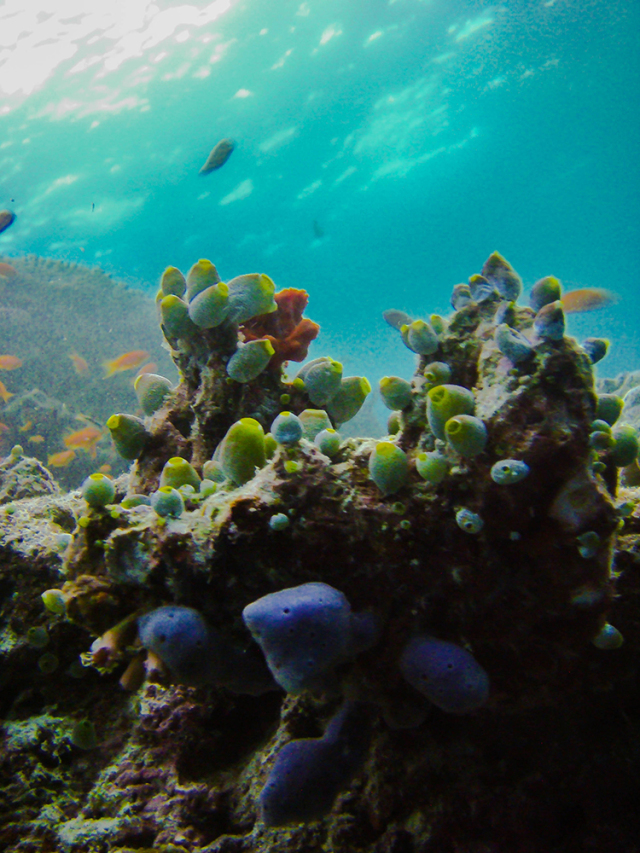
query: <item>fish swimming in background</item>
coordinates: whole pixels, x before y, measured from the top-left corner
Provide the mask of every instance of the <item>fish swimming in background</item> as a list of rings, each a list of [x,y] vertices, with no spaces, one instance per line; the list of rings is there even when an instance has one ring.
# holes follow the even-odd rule
[[[313,220],[312,226],[315,239],[322,239],[325,235],[325,231],[320,225],[317,220]]]
[[[122,354],[115,359],[103,363],[106,373],[106,378],[111,376],[117,373],[132,369],[138,368],[150,356],[147,351],[135,350]]]
[[[400,310],[393,309],[389,309],[384,311],[382,315],[384,320],[393,328],[399,331],[403,325],[410,325],[414,319],[407,314],[407,313]]]
[[[16,269],[11,265],[4,262],[0,262],[0,276],[3,276],[7,278],[13,278],[18,274]]]
[[[235,143],[232,139],[224,138],[217,143],[210,153],[206,161],[198,173],[201,175],[206,175],[222,167],[228,160],[235,147]]]
[[[134,381],[141,375],[148,373],[155,373],[157,369],[157,363],[153,362],[149,362],[141,367],[137,372],[134,378]]]
[[[14,394],[8,391],[5,385],[0,380],[0,398],[6,403]]]
[[[7,209],[3,209],[5,210],[0,210],[0,233],[7,229],[14,221],[16,217],[15,213]]]
[[[36,434],[29,437],[28,441],[33,443],[36,444],[40,444],[44,442],[45,440],[43,436],[38,434]]]
[[[68,449],[70,450],[61,451],[48,456],[47,465],[51,467],[65,467],[74,459],[76,455],[74,450]]]
[[[0,369],[10,371],[20,367],[24,364],[21,359],[12,355],[0,355]]]
[[[1,435],[5,433],[10,432],[10,427],[5,424],[1,422],[0,423],[0,435]]]
[[[102,431],[93,426],[88,426],[63,438],[66,447],[72,450],[84,449],[88,452],[91,458],[96,458],[96,445],[103,436]]]
[[[89,366],[86,360],[80,356],[76,352],[68,353],[73,365],[75,370],[78,375],[82,375],[88,373]]]
[[[33,420],[30,419],[18,429],[20,433],[28,432],[33,426]]]
[[[617,294],[602,288],[581,288],[572,291],[568,291],[563,293],[560,300],[565,313],[574,313],[592,311],[615,303],[618,299]]]

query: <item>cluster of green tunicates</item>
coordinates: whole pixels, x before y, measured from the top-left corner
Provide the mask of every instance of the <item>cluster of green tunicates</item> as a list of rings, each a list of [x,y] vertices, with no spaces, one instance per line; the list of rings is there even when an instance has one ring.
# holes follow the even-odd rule
[[[465,458],[470,458],[479,454],[485,449],[488,439],[486,427],[483,421],[474,415],[475,401],[473,394],[470,390],[458,385],[442,384],[431,388],[427,394],[427,416],[430,427],[436,438],[446,441],[457,454]]]
[[[596,453],[606,452],[610,461],[617,467],[625,467],[631,464],[637,459],[640,446],[636,429],[628,424],[616,425],[624,405],[623,399],[616,394],[602,394],[597,397],[596,418],[591,425],[589,437],[589,443],[594,453],[593,470],[597,472],[603,472],[606,466],[597,458]]]

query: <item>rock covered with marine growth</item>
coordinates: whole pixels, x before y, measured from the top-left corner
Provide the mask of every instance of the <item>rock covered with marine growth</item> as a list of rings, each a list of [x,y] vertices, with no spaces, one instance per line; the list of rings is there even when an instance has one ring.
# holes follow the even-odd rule
[[[616,505],[619,467],[636,464],[637,439],[630,425],[615,423],[621,408],[594,393],[593,364],[602,348],[567,337],[559,286],[537,283],[531,307],[519,303],[523,282],[497,252],[469,282],[454,286],[451,316],[415,320],[398,310],[385,315],[418,362],[413,377],[384,377],[380,392],[392,413],[385,439],[340,439],[339,426],[355,415],[371,387],[363,377],[342,377],[342,366],[328,355],[315,358],[288,380],[282,364],[303,359],[319,328],[301,315],[308,296],[300,290],[277,291],[269,276],[252,273],[223,282],[209,261],[198,261],[186,276],[173,267],[164,273],[158,300],[159,321],[182,379],[176,387],[157,375],[138,388],[143,415],[118,412],[108,422],[117,450],[134,464],[103,501],[80,495],[40,499],[17,503],[1,517],[10,599],[11,643],[4,634],[4,712],[19,708],[28,690],[56,699],[56,718],[40,718],[52,745],[78,717],[92,721],[103,749],[93,751],[91,765],[103,774],[89,779],[76,804],[56,813],[57,793],[42,789],[37,795],[47,838],[73,852],[84,845],[175,844],[187,851],[390,850],[436,850],[444,838],[462,850],[481,827],[494,826],[495,850],[523,849],[536,831],[508,816],[537,813],[529,778],[556,774],[589,776],[593,728],[582,734],[574,726],[634,668],[624,648],[637,647],[639,631],[612,569],[616,532],[634,504]],[[545,746],[570,727],[577,754],[547,758]],[[44,629],[58,668],[52,677],[50,659],[23,637],[32,625]],[[13,725],[8,766],[35,769]],[[28,556],[33,519],[40,519],[37,561]],[[89,677],[79,682],[73,674],[80,653]],[[117,682],[140,695],[134,711]],[[622,737],[620,727],[598,728],[598,737]]]

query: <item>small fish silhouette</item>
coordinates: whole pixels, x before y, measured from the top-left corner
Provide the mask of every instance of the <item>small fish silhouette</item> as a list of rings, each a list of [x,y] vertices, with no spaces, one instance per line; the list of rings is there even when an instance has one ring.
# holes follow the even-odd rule
[[[48,456],[47,464],[51,467],[65,467],[74,459],[76,455],[74,450],[68,449],[70,450],[61,451]]]
[[[9,210],[5,209],[0,211],[0,233],[7,229],[16,219],[16,214]]]
[[[0,369],[10,371],[21,367],[23,363],[21,359],[15,356],[11,355],[0,355]]]
[[[119,356],[115,359],[104,363],[107,378],[117,373],[132,369],[138,368],[150,355],[147,351],[134,350],[123,354]]]
[[[601,288],[582,288],[566,292],[562,295],[560,300],[565,313],[574,313],[592,311],[612,304],[617,301],[617,295],[611,291]]]
[[[73,364],[75,370],[78,375],[82,375],[87,373],[89,369],[89,366],[86,360],[74,352],[68,354]]]
[[[220,168],[226,163],[235,147],[235,143],[232,139],[224,138],[217,143],[211,151],[207,159],[199,172],[200,175],[206,175]]]
[[[14,394],[8,391],[5,385],[0,380],[0,398],[6,403]]]

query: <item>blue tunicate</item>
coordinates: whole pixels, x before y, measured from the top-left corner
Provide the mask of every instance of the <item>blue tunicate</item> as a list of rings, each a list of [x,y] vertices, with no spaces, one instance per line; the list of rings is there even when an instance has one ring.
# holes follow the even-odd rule
[[[264,653],[268,666],[278,684],[289,693],[297,693],[306,689],[314,689],[337,664],[371,645],[375,641],[376,629],[373,617],[366,618],[367,614],[353,615],[345,594],[326,584],[317,582],[304,584],[269,594],[246,606],[243,611],[244,622]]]
[[[330,811],[338,793],[347,786],[366,758],[370,740],[370,728],[369,717],[363,704],[347,702],[330,722],[322,738],[308,738],[291,741],[278,752],[275,763],[260,794],[259,801],[261,818],[268,827],[277,827],[320,819]]]
[[[278,444],[286,446],[291,446],[297,444],[303,435],[303,427],[298,417],[294,414],[287,411],[282,411],[274,420],[271,426],[271,433]]]
[[[143,647],[157,656],[169,670],[176,681],[187,685],[214,684],[227,687],[234,692],[259,695],[275,687],[264,661],[256,656],[239,650],[208,625],[202,614],[193,608],[177,605],[166,605],[143,615],[138,622],[139,637]]]
[[[453,643],[428,636],[418,636],[410,640],[403,650],[400,660],[400,669],[406,681],[439,708],[449,713],[462,714],[472,711],[485,703],[489,692],[489,679],[486,672],[469,652]]]
[[[530,470],[528,465],[524,462],[520,460],[510,459],[504,459],[495,463],[492,467],[490,473],[492,480],[499,485],[504,485],[516,483],[526,478]]]
[[[290,520],[288,516],[284,513],[275,513],[269,520],[269,527],[274,531],[281,531],[287,528],[290,524]]]
[[[484,276],[475,274],[469,278],[469,286],[472,299],[477,303],[481,303],[486,301],[496,294],[496,291],[494,287]]]

